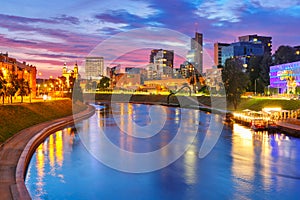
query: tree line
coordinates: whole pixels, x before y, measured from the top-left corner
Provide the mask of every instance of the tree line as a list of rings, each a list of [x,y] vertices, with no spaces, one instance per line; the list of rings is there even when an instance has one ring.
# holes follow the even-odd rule
[[[3,104],[5,103],[5,99],[7,99],[7,103],[13,103],[13,97],[16,95],[21,96],[21,103],[23,103],[23,98],[24,96],[28,96],[31,92],[31,89],[28,81],[23,78],[19,79],[18,80],[18,75],[11,72],[9,72],[4,76],[3,72],[1,70],[0,72],[0,96],[2,100],[2,104]]]

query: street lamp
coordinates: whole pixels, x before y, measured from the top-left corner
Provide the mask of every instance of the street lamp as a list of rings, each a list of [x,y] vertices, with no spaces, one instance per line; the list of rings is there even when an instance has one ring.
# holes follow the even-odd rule
[[[40,88],[40,84],[37,84],[38,90],[38,95],[37,96],[41,95],[40,94],[39,90]]]
[[[255,97],[257,93],[256,92],[257,84],[256,83],[257,79],[255,79]]]

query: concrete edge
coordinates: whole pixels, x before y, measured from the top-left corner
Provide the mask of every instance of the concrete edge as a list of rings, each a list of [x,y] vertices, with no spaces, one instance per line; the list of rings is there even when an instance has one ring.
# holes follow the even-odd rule
[[[49,126],[46,127],[40,131],[32,138],[30,140],[26,145],[22,152],[17,164],[16,169],[15,178],[16,176],[16,184],[10,186],[11,193],[14,200],[20,199],[23,200],[31,199],[30,195],[27,189],[24,181],[25,181],[26,172],[32,156],[36,150],[36,149],[48,136],[61,129],[67,126],[74,125],[74,123],[81,121],[90,117],[95,113],[95,107],[88,105],[88,109],[77,114],[62,118],[59,122],[54,122]]]

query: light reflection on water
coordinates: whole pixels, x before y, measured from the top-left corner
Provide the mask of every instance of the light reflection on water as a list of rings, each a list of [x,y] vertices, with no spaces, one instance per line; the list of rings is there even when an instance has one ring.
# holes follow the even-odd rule
[[[29,166],[26,178],[26,185],[33,199],[160,199],[283,199],[300,199],[300,174],[299,168],[300,162],[300,140],[280,134],[269,134],[265,132],[254,132],[235,123],[232,128],[225,127],[217,144],[209,155],[203,159],[199,159],[198,152],[205,135],[214,133],[206,133],[210,120],[220,120],[218,116],[209,115],[192,110],[189,114],[190,122],[194,125],[200,123],[197,137],[183,156],[170,166],[154,172],[142,174],[133,174],[120,172],[109,168],[97,161],[87,152],[74,128],[67,128],[52,135],[38,147]],[[105,128],[109,134],[108,137],[118,146],[129,151],[144,152],[156,150],[168,144],[176,132],[182,116],[179,108],[165,108],[168,114],[168,120],[163,134],[159,134],[150,141],[140,143],[134,138],[130,137],[118,129],[112,118],[112,112],[108,106],[105,110],[99,111],[90,119],[82,122],[81,129],[91,132],[89,139],[92,143],[96,136],[93,132],[97,127]],[[118,104],[118,112],[120,116],[130,113],[135,122],[146,125],[152,120],[146,117],[150,105]],[[121,118],[121,125],[130,130],[134,122]],[[162,151],[162,158],[175,152]],[[106,149],[100,146],[94,146],[101,152],[106,153]],[[123,160],[124,165],[131,162]]]

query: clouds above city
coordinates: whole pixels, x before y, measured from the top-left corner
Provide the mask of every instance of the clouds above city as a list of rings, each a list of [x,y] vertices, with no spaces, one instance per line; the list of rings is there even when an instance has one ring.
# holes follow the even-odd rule
[[[14,0],[2,2],[0,9],[0,51],[4,52],[9,51],[10,55],[22,61],[29,61],[38,66],[38,70],[47,74],[50,68],[52,73],[60,74],[60,70],[56,72],[52,69],[58,69],[65,62],[72,64],[83,59],[92,52],[94,48],[106,40],[118,34],[131,31],[137,28],[154,27],[176,31],[188,37],[193,37],[195,31],[203,32],[204,36],[204,50],[212,57],[213,42],[233,42],[238,36],[246,34],[257,34],[273,36],[273,52],[280,45],[299,45],[299,35],[300,1],[288,0],[219,0],[215,1],[209,0],[197,0],[193,1],[183,0],[178,1],[168,0],[164,1],[158,0],[125,0],[121,1],[117,0],[106,1],[88,0],[61,1],[55,0],[47,2],[36,0],[29,1]],[[179,39],[168,35],[167,30],[155,35],[143,34],[137,32],[122,40],[127,42],[134,39],[139,38],[142,43],[152,43],[153,48],[162,48],[167,44],[178,46],[184,44]],[[136,53],[131,55],[119,56],[118,61],[125,65],[135,66],[135,60],[138,65],[147,64],[149,55],[141,56],[141,53]],[[117,44],[119,48],[125,43],[121,41]],[[99,57],[107,53],[99,51]],[[207,69],[211,62],[206,62]],[[147,51],[140,51],[146,53]]]

